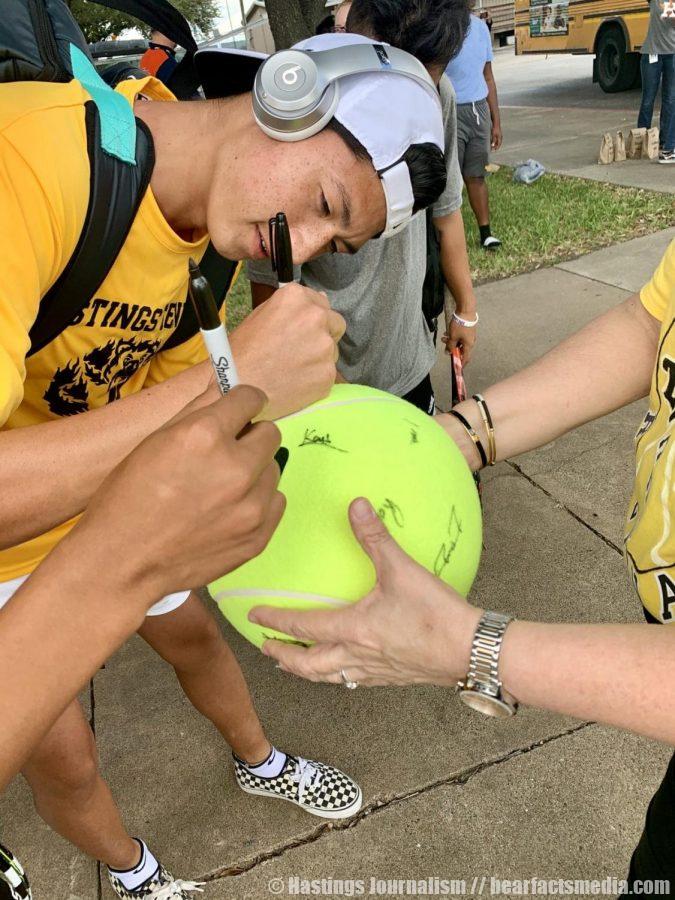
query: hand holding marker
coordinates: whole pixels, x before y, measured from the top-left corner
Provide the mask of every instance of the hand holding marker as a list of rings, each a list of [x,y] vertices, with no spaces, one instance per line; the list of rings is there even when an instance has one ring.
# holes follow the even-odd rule
[[[226,329],[219,316],[218,309],[209,282],[201,272],[197,263],[190,258],[189,265],[189,292],[203,339],[211,360],[220,392],[224,396],[234,387],[240,383]],[[288,460],[289,451],[282,445],[274,456],[282,474]]]

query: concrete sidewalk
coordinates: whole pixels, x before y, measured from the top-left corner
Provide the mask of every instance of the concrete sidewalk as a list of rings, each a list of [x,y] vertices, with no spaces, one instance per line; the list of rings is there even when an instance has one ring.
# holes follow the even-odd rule
[[[364,810],[354,820],[331,827],[291,806],[246,796],[236,788],[226,747],[182,696],[171,671],[137,639],[130,641],[95,678],[89,702],[104,771],[132,832],[144,835],[169,868],[183,877],[208,879],[205,899],[257,900],[292,893],[295,879],[362,879],[365,893],[385,887],[369,879],[453,879],[466,882],[464,896],[489,895],[489,878],[622,878],[640,830],[647,802],[660,779],[671,751],[660,745],[594,725],[524,708],[513,721],[486,720],[463,707],[450,691],[437,688],[348,690],[302,682],[285,675],[223,625],[241,661],[269,735],[280,747],[337,764],[359,779],[364,791]],[[640,621],[639,608],[626,579],[620,552],[621,522],[632,476],[632,437],[645,404],[639,403],[536,452],[496,467],[484,476],[485,552],[472,597],[477,603],[548,621]],[[479,288],[481,331],[475,359],[467,374],[475,391],[523,366],[594,316],[624,300],[656,265],[675,228],[564,264]],[[32,810],[25,786],[17,781],[0,802],[1,832],[32,872],[36,900],[96,900],[113,897],[95,865],[47,830]],[[448,368],[441,355],[433,375],[442,405],[447,403]],[[323,896],[344,896],[339,887]]]

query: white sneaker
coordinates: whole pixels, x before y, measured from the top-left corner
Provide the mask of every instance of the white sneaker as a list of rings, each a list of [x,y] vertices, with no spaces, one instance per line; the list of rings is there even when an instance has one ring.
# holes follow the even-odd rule
[[[501,241],[497,238],[492,235],[488,235],[482,243],[482,248],[489,251],[494,251],[501,246]]]
[[[659,155],[658,162],[661,164],[675,164],[675,150],[668,151],[664,150],[660,150]]]

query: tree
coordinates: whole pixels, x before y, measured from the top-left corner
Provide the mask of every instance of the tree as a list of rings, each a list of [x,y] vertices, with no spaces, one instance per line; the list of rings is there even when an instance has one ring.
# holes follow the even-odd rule
[[[320,20],[326,15],[325,0],[266,0],[266,7],[270,26],[275,42],[276,49],[284,49],[299,41],[311,36],[315,33],[315,29]]]
[[[87,0],[66,0],[75,18],[82,29],[88,42],[104,40],[129,28],[138,28],[146,37],[150,31],[146,25],[123,13],[101,6],[95,2],[87,2]],[[219,13],[217,0],[170,0],[174,5],[183,13],[192,26],[203,33],[210,32]]]

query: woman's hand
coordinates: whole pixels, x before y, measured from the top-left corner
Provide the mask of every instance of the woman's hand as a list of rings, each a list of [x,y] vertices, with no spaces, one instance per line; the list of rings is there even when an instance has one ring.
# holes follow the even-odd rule
[[[359,602],[338,611],[299,611],[259,606],[248,615],[251,621],[291,635],[297,640],[317,642],[306,648],[276,640],[267,640],[262,651],[278,660],[282,669],[313,681],[342,682],[341,670],[348,679],[363,685],[402,685],[418,683],[454,684],[467,673],[472,638],[481,613],[452,589],[415,562],[397,545],[367,500],[360,498],[350,506],[349,516],[355,535],[375,566],[377,581],[373,590]]]

